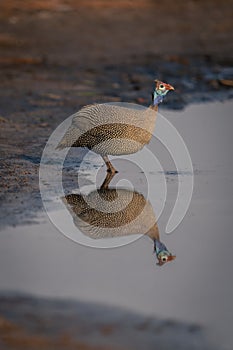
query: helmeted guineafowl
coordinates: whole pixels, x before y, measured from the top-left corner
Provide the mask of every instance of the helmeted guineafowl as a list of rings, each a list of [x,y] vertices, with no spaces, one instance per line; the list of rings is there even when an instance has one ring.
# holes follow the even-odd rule
[[[159,232],[153,208],[149,201],[140,193],[127,189],[119,188],[108,188],[109,176],[113,177],[113,174],[108,174],[101,188],[91,192],[87,195],[75,194],[69,194],[62,198],[63,202],[72,216],[75,226],[85,235],[93,239],[100,239],[127,236],[138,234],[145,234],[153,240],[155,253],[158,260],[158,265],[162,265],[167,262],[175,259],[175,256],[170,253],[166,247],[160,240]]]
[[[108,155],[121,155],[134,153],[140,150],[146,144],[150,142],[155,125],[156,117],[156,113],[158,109],[158,104],[162,102],[164,97],[169,91],[175,89],[170,85],[157,80],[155,82],[155,88],[152,94],[152,104],[147,108],[137,105],[123,105],[111,103],[103,104],[96,104],[85,106],[73,116],[72,123],[60,142],[56,148],[61,149],[67,147],[86,147],[96,153],[101,155],[107,167],[107,172],[115,173],[116,171],[108,158]]]

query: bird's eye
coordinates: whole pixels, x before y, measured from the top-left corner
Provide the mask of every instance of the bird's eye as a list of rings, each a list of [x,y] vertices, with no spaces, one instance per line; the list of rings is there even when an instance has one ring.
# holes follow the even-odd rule
[[[165,86],[162,84],[160,84],[159,87],[160,90],[165,90]]]
[[[166,257],[168,256],[164,256],[164,258],[163,256],[161,260],[163,261],[161,262],[166,262],[168,258]]]

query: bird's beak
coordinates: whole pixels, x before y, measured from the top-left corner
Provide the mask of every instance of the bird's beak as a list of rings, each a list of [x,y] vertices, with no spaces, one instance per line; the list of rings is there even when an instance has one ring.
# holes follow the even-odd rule
[[[174,87],[169,84],[164,84],[166,89],[169,90],[175,90]]]
[[[168,255],[168,261],[171,261],[175,259],[177,257],[175,256],[170,255],[169,257]]]

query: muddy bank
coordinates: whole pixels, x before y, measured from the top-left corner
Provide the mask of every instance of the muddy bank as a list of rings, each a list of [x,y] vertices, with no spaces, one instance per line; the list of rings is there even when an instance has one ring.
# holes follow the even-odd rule
[[[14,350],[21,349],[50,349],[54,348],[63,350],[80,349],[84,350],[131,349],[154,349],[155,346],[163,349],[169,350],[174,348],[195,350],[200,349],[214,349],[208,345],[200,328],[194,324],[184,324],[168,320],[160,320],[152,317],[148,317],[126,311],[119,308],[61,300],[42,299],[25,296],[2,296],[0,298],[0,345]]]
[[[232,58],[233,46],[232,21],[233,1],[229,0],[220,2],[216,0],[189,0],[185,1],[179,0],[174,3],[169,0],[160,2],[153,0],[137,0],[133,1],[125,0],[115,2],[104,0],[91,0],[29,1],[25,2],[14,0],[1,4],[0,24],[1,36],[4,57],[14,56],[16,52],[24,57],[31,54],[36,58],[45,57],[52,61],[67,62],[73,62],[77,64],[113,63],[126,62],[139,59],[146,54],[160,55],[171,54],[183,55],[202,54],[223,58]]]

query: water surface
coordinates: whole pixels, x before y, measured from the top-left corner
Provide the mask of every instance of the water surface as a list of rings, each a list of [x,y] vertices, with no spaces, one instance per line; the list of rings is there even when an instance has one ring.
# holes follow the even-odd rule
[[[95,249],[76,244],[59,233],[45,215],[39,225],[10,227],[3,230],[0,235],[0,268],[1,276],[0,291],[9,290],[21,291],[38,295],[71,298],[120,306],[147,314],[200,323],[205,326],[212,341],[220,342],[230,349],[233,345],[232,332],[233,316],[232,297],[233,293],[232,270],[233,257],[232,252],[233,241],[232,222],[233,175],[232,156],[232,136],[233,124],[232,117],[233,101],[230,102],[191,106],[182,112],[164,112],[165,116],[173,123],[183,137],[190,152],[194,166],[195,184],[192,202],[189,211],[180,226],[170,235],[165,235],[164,230],[176,196],[177,188],[177,178],[172,161],[164,157],[164,150],[158,146],[158,159],[162,162],[168,185],[168,196],[165,209],[159,221],[160,238],[177,257],[174,261],[161,267],[156,266],[156,260],[153,254],[153,243],[149,237],[143,237],[128,245],[114,249]],[[144,193],[144,174],[130,167],[121,171],[133,180],[134,186],[138,192]],[[155,194],[151,201],[152,207],[156,206],[156,195],[159,185],[160,173],[148,174],[154,179],[152,190]],[[117,159],[115,165],[121,166],[121,161]],[[113,186],[118,180],[117,175],[113,181]],[[100,178],[104,173],[104,169],[101,169]]]

